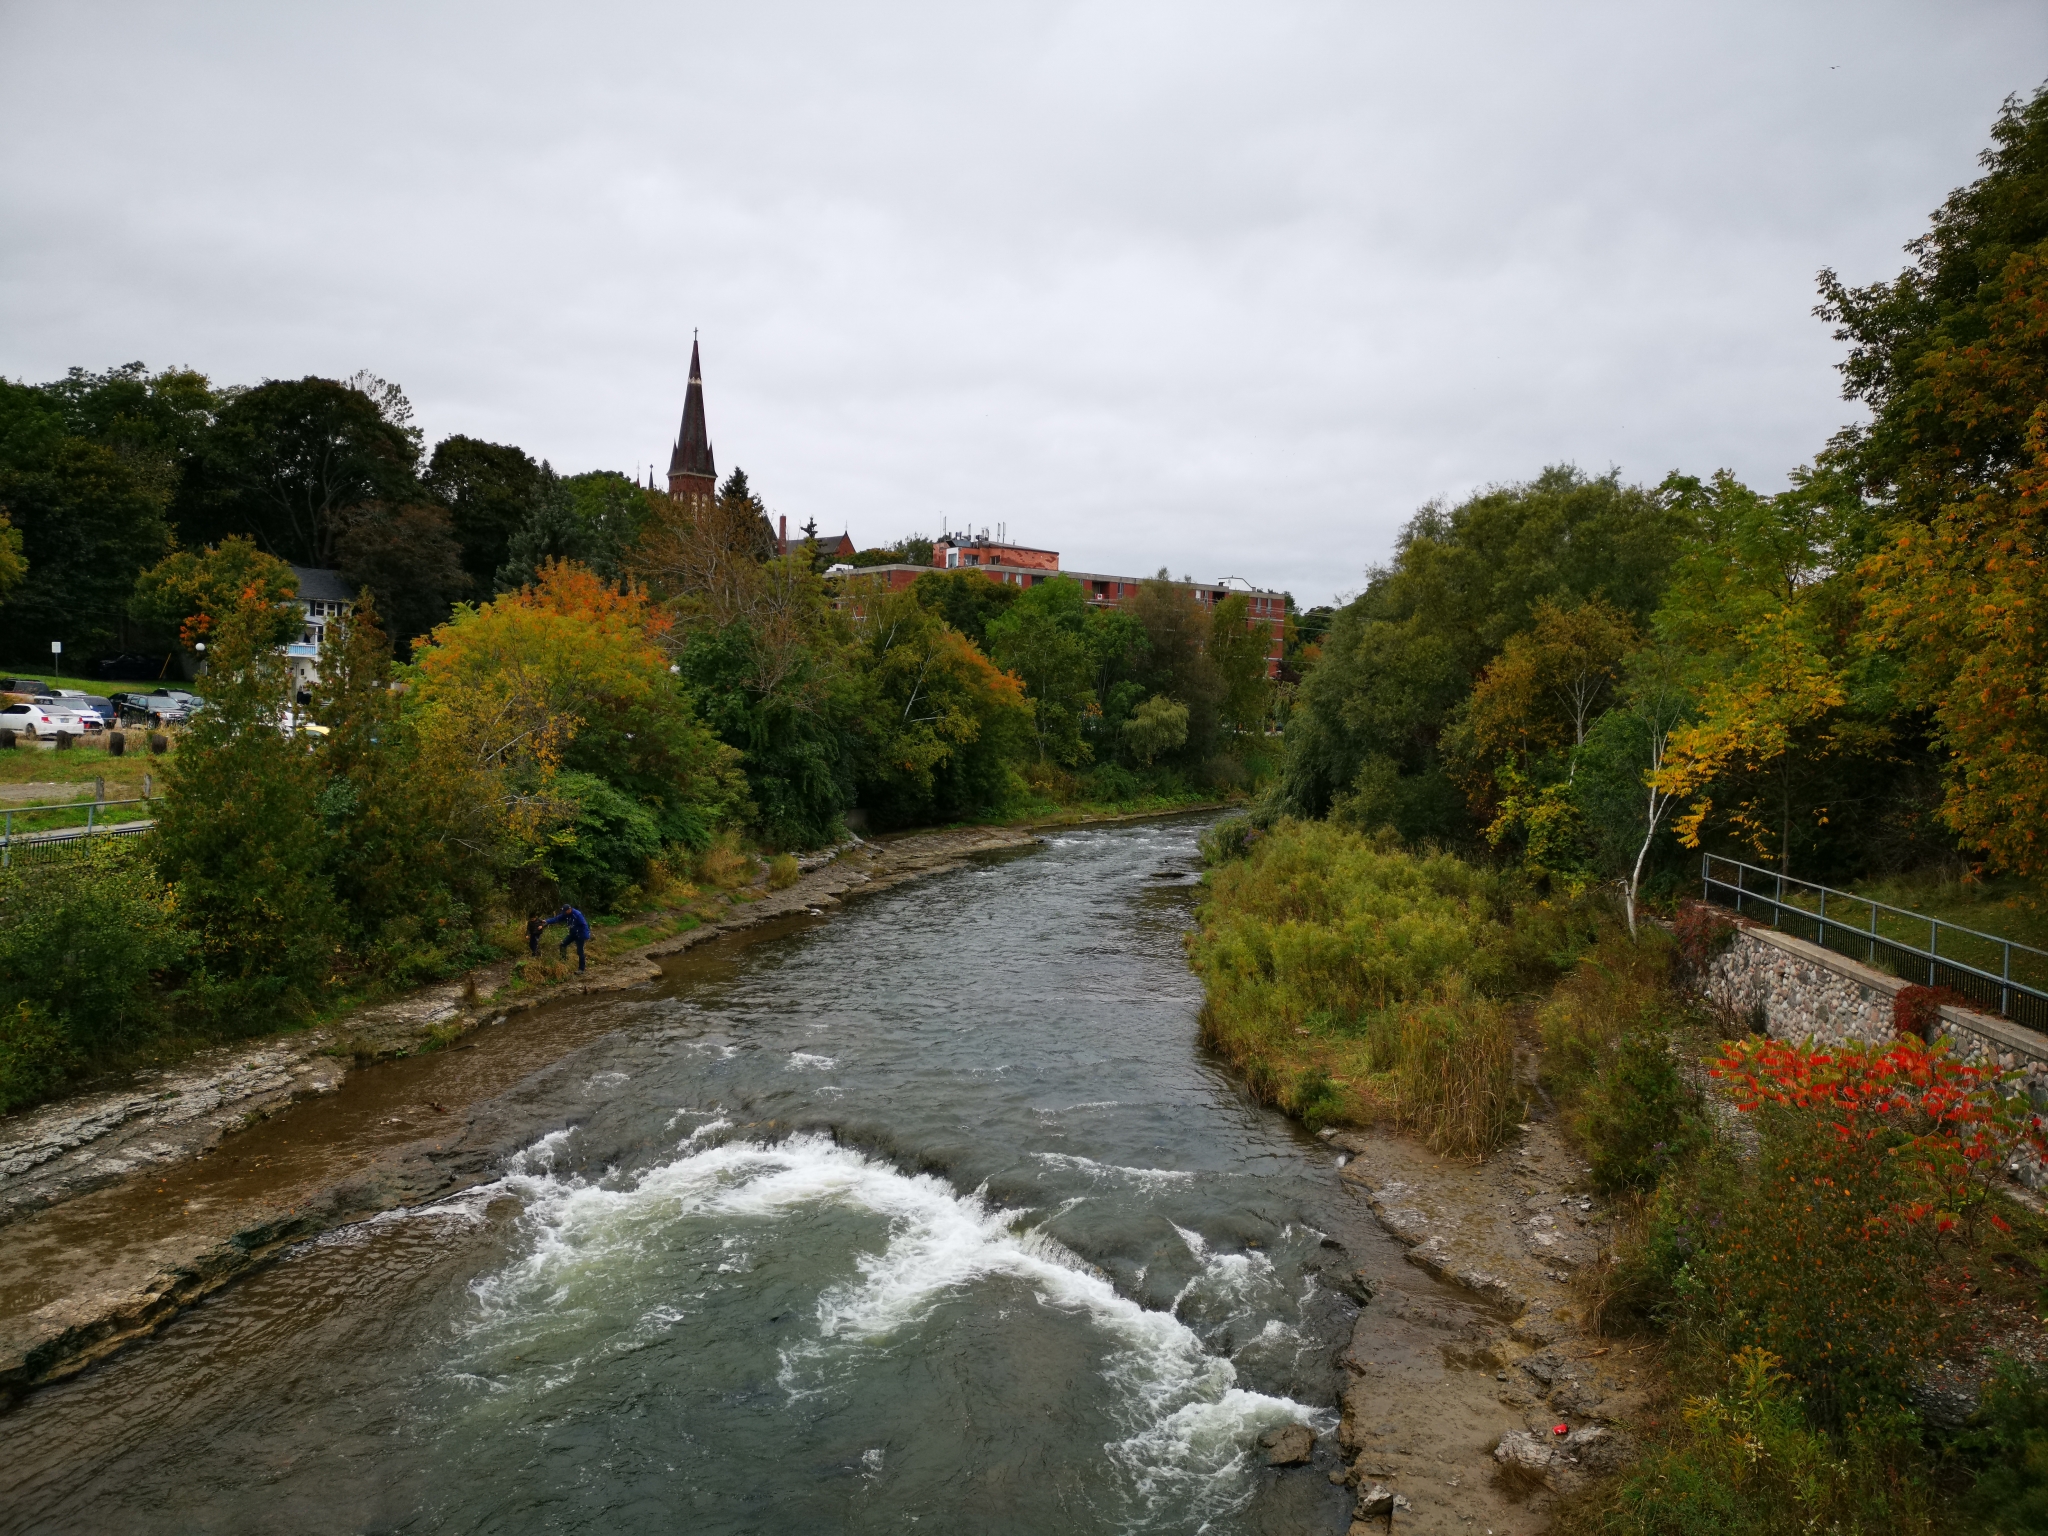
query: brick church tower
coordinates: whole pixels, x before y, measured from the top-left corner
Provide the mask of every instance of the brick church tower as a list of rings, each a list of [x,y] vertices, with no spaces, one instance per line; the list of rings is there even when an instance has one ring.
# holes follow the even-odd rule
[[[671,496],[681,500],[709,502],[716,494],[716,475],[712,449],[707,432],[698,346],[694,336],[687,391],[679,435],[673,449],[668,474],[668,488]]]

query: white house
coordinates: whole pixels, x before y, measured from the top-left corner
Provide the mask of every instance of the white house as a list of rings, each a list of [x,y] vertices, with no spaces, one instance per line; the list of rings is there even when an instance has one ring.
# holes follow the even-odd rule
[[[295,687],[302,690],[318,679],[320,657],[327,622],[352,610],[353,594],[337,570],[291,566],[297,584],[296,599],[302,611],[302,629],[299,638],[286,646],[286,655],[291,660]]]

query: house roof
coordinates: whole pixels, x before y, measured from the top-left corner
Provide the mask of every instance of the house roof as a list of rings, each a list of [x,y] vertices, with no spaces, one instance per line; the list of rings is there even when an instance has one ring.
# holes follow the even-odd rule
[[[297,583],[297,595],[300,600],[345,603],[353,603],[356,593],[351,590],[338,571],[332,569],[299,567],[295,565],[290,567]]]

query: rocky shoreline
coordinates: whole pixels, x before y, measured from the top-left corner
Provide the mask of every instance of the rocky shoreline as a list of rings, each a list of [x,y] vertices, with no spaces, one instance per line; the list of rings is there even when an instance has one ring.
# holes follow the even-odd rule
[[[1650,1346],[1598,1340],[1585,1328],[1573,1290],[1574,1275],[1606,1254],[1608,1210],[1587,1192],[1586,1169],[1548,1120],[1534,1119],[1511,1145],[1479,1165],[1444,1159],[1405,1137],[1344,1131],[1323,1134],[1346,1158],[1338,1176],[1401,1245],[1408,1265],[1460,1292],[1470,1305],[1444,1306],[1440,1291],[1360,1275],[1373,1294],[1362,1309],[1341,1362],[1347,1374],[1338,1437],[1346,1481],[1357,1490],[1352,1536],[1382,1530],[1389,1517],[1404,1531],[1530,1533],[1543,1527],[1550,1498],[1633,1454],[1632,1433],[1652,1401],[1657,1363]],[[1425,1358],[1393,1342],[1419,1322],[1439,1335],[1437,1358]]]
[[[10,1239],[0,1263],[0,1409],[38,1386],[65,1378],[158,1329],[184,1308],[298,1241],[394,1207],[440,1198],[485,1179],[523,1130],[488,1103],[427,1103],[418,1119],[386,1118],[398,1131],[352,1149],[345,1141],[323,1146],[310,1171],[267,1152],[233,1157],[259,1126],[288,1141],[296,1106],[336,1098],[347,1079],[369,1063],[464,1046],[461,1037],[564,998],[623,991],[660,979],[660,959],[774,921],[820,916],[850,897],[951,868],[978,854],[1027,846],[1038,839],[1030,827],[987,827],[852,842],[805,861],[810,866],[784,891],[755,890],[713,919],[619,953],[594,957],[587,972],[551,986],[518,987],[511,959],[316,1028],[209,1053],[116,1090],[68,1100],[0,1121],[0,1220]],[[223,1158],[252,1165],[234,1193],[180,1194],[171,1187],[213,1173]],[[406,1136],[430,1121],[437,1134]]]

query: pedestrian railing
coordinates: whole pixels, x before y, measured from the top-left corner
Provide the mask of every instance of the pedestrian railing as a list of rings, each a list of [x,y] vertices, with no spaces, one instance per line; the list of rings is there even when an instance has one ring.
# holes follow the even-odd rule
[[[0,869],[17,862],[40,861],[69,855],[82,850],[92,838],[140,835],[155,827],[153,817],[108,818],[106,813],[115,807],[148,806],[152,801],[140,799],[78,801],[26,806],[8,806],[0,810]],[[46,819],[63,812],[73,817],[83,811],[84,824],[16,832],[16,820]]]
[[[1709,902],[1761,920],[1767,914],[1772,927],[1882,969],[1910,982],[1951,989],[1978,1007],[2039,1030],[2048,1031],[2048,952],[1906,909],[1790,877],[1736,860],[1706,855],[1702,867],[1703,898]]]

